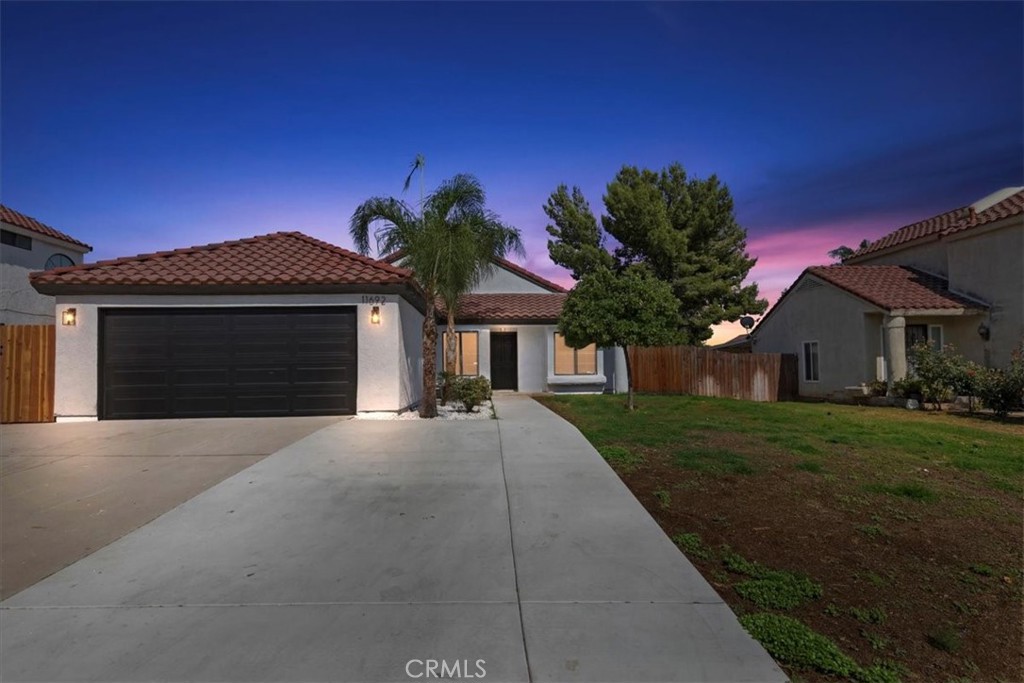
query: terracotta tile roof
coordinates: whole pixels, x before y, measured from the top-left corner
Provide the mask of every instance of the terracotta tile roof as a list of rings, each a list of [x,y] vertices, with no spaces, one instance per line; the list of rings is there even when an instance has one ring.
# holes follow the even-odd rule
[[[456,320],[458,324],[467,323],[553,323],[559,318],[567,293],[482,293],[465,295],[461,298]],[[443,305],[438,303],[438,318],[444,321],[446,314]]]
[[[983,309],[988,307],[981,303],[950,291],[947,280],[909,267],[888,265],[836,265],[806,268],[805,274],[811,274],[886,310],[917,309],[935,310],[944,309]]]
[[[981,226],[1016,215],[1024,214],[1024,189],[1010,196],[980,212],[970,211],[966,219],[948,229],[942,234],[946,235],[958,233],[976,227]]]
[[[33,286],[49,289],[71,286],[136,286],[159,287],[228,286],[378,285],[406,283],[412,275],[407,270],[366,257],[298,232],[279,232],[271,234],[238,240],[109,260],[33,273],[30,277]]]
[[[0,221],[25,229],[35,233],[64,241],[83,247],[88,251],[92,250],[91,246],[72,237],[35,219],[3,205],[0,205]]]
[[[960,207],[927,219],[904,226],[886,235],[863,248],[856,251],[851,260],[866,255],[934,235],[938,236],[958,224],[969,212],[969,207]]]
[[[854,262],[863,256],[935,235],[940,237],[958,233],[1012,216],[1024,214],[1024,189],[1011,195],[980,212],[975,212],[972,206],[964,206],[900,228],[859,250],[849,260]]]
[[[555,293],[567,293],[567,289],[532,272],[521,266],[506,259],[497,259],[493,262],[498,266],[504,268],[543,288]],[[380,260],[389,263],[394,263],[399,260],[404,256],[404,252],[400,250],[384,256]]]

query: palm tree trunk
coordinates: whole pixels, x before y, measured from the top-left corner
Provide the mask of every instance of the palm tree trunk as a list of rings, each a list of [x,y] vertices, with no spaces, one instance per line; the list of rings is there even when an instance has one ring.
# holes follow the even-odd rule
[[[426,295],[426,310],[422,329],[423,333],[423,395],[421,400],[419,414],[421,418],[433,418],[437,416],[436,375],[436,357],[437,329],[435,307],[435,298],[432,292]]]
[[[442,405],[445,405],[450,398],[451,388],[451,382],[457,371],[457,341],[455,329],[455,318],[452,310],[448,310],[447,314],[445,338],[447,339],[444,350],[444,364],[445,378],[442,390]]]

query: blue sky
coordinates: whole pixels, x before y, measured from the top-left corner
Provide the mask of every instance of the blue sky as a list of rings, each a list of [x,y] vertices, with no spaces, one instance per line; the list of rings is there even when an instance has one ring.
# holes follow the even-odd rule
[[[676,160],[701,177],[715,172],[729,185],[759,264],[753,275],[771,297],[806,265],[826,260],[823,251],[971,201],[997,188],[1024,183],[1024,4],[1018,3],[675,3],[476,3],[2,3],[2,198],[4,203],[91,243],[98,259],[295,228],[348,246],[347,221],[357,203],[371,194],[398,194],[410,161],[420,151],[428,160],[427,185],[462,170],[476,174],[488,188],[491,206],[525,233],[530,265],[547,276],[562,277],[547,259],[542,203],[558,183],[579,184],[597,208],[605,185],[623,163],[660,168]]]

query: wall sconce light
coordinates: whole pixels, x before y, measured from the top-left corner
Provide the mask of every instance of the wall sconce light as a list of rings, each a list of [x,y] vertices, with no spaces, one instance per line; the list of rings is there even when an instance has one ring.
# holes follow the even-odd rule
[[[990,327],[986,323],[982,322],[977,329],[979,335],[983,340],[988,341],[990,337]]]
[[[373,306],[371,310],[370,319],[371,324],[378,325],[381,323],[381,315],[379,306]]]
[[[77,321],[77,312],[75,308],[68,308],[63,310],[61,318],[63,326],[75,326]]]

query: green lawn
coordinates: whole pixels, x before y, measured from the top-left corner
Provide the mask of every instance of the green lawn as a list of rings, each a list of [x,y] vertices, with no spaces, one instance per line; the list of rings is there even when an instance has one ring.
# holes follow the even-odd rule
[[[578,426],[666,531],[791,674],[799,680],[834,680],[836,676],[864,681],[925,680],[1024,680],[1020,667],[1021,613],[1022,493],[1024,489],[1024,427],[967,416],[816,403],[760,403],[686,396],[639,396],[637,412],[625,412],[621,396],[544,396],[537,399]],[[804,656],[791,646],[795,639],[816,644]]]

